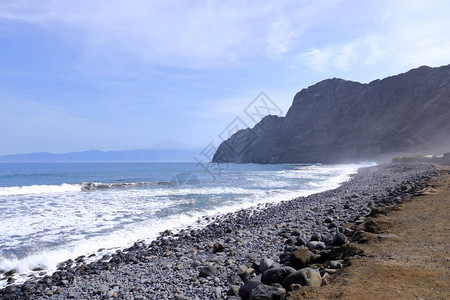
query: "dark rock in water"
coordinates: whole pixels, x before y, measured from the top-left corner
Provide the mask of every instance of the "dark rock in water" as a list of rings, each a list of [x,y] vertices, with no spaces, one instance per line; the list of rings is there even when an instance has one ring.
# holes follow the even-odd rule
[[[17,280],[12,277],[9,277],[7,280],[7,284],[11,284],[15,282]]]
[[[305,268],[300,270],[299,270],[289,275],[285,278],[283,282],[283,286],[285,289],[289,289],[290,285],[293,284],[299,284],[303,286],[307,286],[320,287],[322,282],[322,279],[319,272],[313,269],[309,268]]]
[[[311,260],[312,254],[312,252],[307,249],[300,249],[296,250],[291,254],[290,261],[291,266],[295,268],[295,269],[299,269],[303,268],[309,264]]]
[[[31,270],[36,272],[37,271],[43,271],[44,269],[40,267],[35,267],[37,268],[35,268]]]
[[[211,266],[207,266],[200,269],[199,277],[205,277],[217,275],[219,272],[215,267]]]
[[[9,277],[14,275],[16,272],[16,270],[12,270],[8,271],[3,274],[5,277]]]
[[[341,246],[341,245],[349,243],[349,242],[346,236],[342,233],[337,233],[333,238],[331,242],[331,245],[334,246]]]
[[[270,285],[274,283],[279,283],[280,285],[283,281],[285,277],[294,272],[295,272],[295,269],[291,267],[287,266],[283,266],[283,267],[274,268],[266,270],[262,275],[261,280],[261,282],[267,285]]]
[[[345,161],[385,159],[385,156],[406,153],[447,153],[450,139],[450,104],[448,100],[450,95],[450,65],[437,68],[423,66],[398,75],[364,84],[335,78],[322,81],[297,93],[290,108],[285,117],[267,116],[251,129],[240,130],[227,140],[221,143],[213,158],[213,162],[254,163],[337,163]]]
[[[246,282],[240,289],[239,292],[239,296],[244,300],[248,300],[250,295],[251,291],[258,286],[263,284],[261,281],[261,275],[259,275],[255,277]]]
[[[259,285],[251,291],[249,298],[251,300],[282,300],[284,299],[286,295],[286,291],[284,288],[280,287],[264,285]]]

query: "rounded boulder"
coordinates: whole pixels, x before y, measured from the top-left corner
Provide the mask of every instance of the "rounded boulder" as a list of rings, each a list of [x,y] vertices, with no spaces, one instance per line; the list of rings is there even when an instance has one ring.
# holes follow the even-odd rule
[[[310,263],[312,256],[312,252],[307,249],[299,249],[292,252],[290,259],[290,263],[292,267],[296,269],[300,269],[305,267]]]
[[[287,266],[283,266],[283,267],[274,268],[266,270],[262,275],[261,280],[261,282],[267,285],[272,285],[270,284],[277,283],[282,284],[284,279],[289,275],[294,272],[295,272],[295,269],[291,267]]]
[[[271,286],[265,285],[264,284],[258,286],[251,291],[249,298],[249,300],[281,300],[285,299],[286,294],[286,290],[284,288],[275,286]]]
[[[283,281],[283,287],[288,290],[292,283],[293,284],[300,284],[301,286],[305,286],[320,287],[322,282],[322,280],[321,276],[319,272],[313,269],[309,268],[304,268],[302,269],[297,271],[287,276]]]

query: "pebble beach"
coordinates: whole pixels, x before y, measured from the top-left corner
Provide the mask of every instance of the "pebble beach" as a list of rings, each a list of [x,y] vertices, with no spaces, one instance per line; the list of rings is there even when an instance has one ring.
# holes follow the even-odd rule
[[[352,231],[342,227],[349,222],[359,223],[376,207],[392,206],[419,193],[430,179],[439,175],[434,167],[426,164],[388,164],[360,169],[356,175],[336,189],[275,204],[267,204],[204,220],[209,224],[201,229],[187,228],[178,232],[165,231],[155,240],[150,243],[138,241],[130,248],[105,255],[95,262],[87,263],[88,257],[81,257],[61,263],[57,272],[39,279],[32,279],[20,285],[10,285],[0,291],[0,299],[216,299],[283,299],[290,290],[301,285],[320,286],[326,276],[342,266],[342,256],[339,249],[349,244],[347,237]]]

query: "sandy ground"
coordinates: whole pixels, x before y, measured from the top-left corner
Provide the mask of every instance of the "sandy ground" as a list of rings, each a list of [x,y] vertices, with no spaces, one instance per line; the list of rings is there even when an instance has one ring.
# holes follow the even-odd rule
[[[328,285],[317,288],[304,287],[290,295],[289,300],[306,299],[431,299],[450,299],[450,168],[440,168],[443,176],[432,181],[422,194],[411,199],[375,217],[375,221],[378,225],[379,232],[375,234],[369,234],[369,242],[358,245],[365,251],[365,256],[351,258],[348,266],[332,277]]]

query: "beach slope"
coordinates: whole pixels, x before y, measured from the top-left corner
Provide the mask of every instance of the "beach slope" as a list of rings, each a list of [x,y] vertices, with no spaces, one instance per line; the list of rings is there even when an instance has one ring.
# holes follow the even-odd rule
[[[317,288],[305,287],[291,294],[290,300],[305,299],[429,299],[450,299],[450,257],[449,253],[450,231],[450,226],[448,222],[450,214],[450,168],[445,169],[441,168],[442,176],[431,181],[425,191],[377,216],[373,219],[378,225],[379,234],[373,234],[373,239],[368,238],[368,242],[359,245],[364,250],[365,256],[351,258],[350,266],[337,273],[328,285]]]

